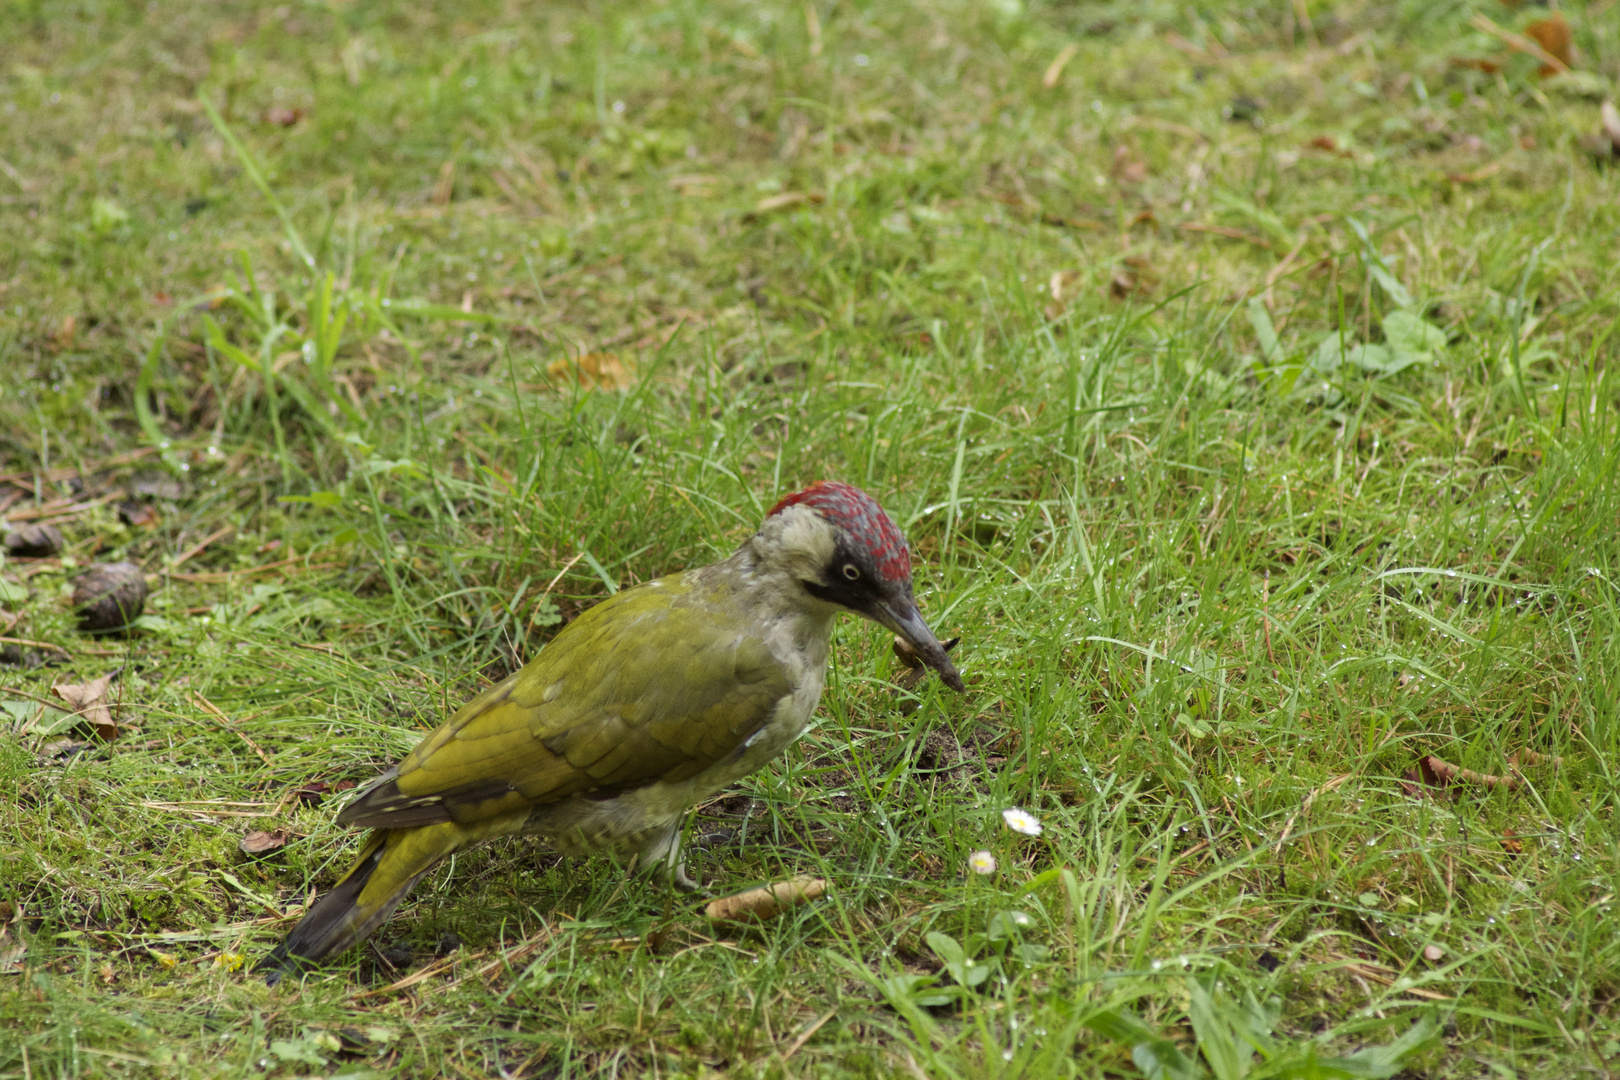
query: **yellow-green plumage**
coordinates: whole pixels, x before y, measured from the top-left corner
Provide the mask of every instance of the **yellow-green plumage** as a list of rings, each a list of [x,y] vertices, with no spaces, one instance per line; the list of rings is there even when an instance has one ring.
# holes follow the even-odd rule
[[[581,614],[522,669],[466,704],[338,814],[339,823],[373,828],[353,868],[260,966],[280,970],[343,950],[375,929],[433,865],[457,850],[503,834],[536,833],[565,855],[611,850],[666,867],[678,883],[689,886],[679,859],[679,823],[694,801],[756,770],[796,738],[812,714],[822,691],[831,621],[845,601],[821,599],[806,591],[807,575],[822,579],[838,534],[818,514],[796,506],[768,518],[765,526],[727,561],[630,588]],[[914,608],[908,576],[879,599],[904,608],[897,623],[887,608],[869,616],[897,626],[934,655],[951,685],[961,682]]]
[[[311,960],[342,950],[383,922],[424,873],[451,853],[497,835],[538,832],[570,855],[612,848],[653,855],[695,796],[706,794],[687,783],[720,764],[763,726],[793,689],[786,670],[746,619],[731,619],[735,589],[693,589],[695,571],[629,589],[586,611],[524,668],[473,699],[339,814],[338,822],[375,828],[349,873],[265,963],[276,967],[295,957]],[[628,789],[644,796],[629,803],[613,797]]]

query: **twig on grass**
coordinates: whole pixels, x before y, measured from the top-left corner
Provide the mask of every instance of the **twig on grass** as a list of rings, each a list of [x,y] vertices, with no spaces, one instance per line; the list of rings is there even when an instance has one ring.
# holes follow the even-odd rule
[[[274,765],[271,756],[248,736],[239,729],[222,710],[198,691],[192,691],[193,701],[201,708],[219,720],[226,729],[246,743],[261,759],[267,765]]]

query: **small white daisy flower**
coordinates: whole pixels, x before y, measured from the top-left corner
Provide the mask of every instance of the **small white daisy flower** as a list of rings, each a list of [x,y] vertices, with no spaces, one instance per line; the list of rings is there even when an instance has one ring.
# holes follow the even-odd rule
[[[973,853],[968,857],[967,864],[970,870],[977,874],[986,875],[994,873],[997,868],[997,861],[992,853],[986,850],[981,850]]]
[[[1013,807],[1002,811],[1002,816],[1007,826],[1016,832],[1031,836],[1040,836],[1043,830],[1043,826],[1037,818],[1022,808]]]

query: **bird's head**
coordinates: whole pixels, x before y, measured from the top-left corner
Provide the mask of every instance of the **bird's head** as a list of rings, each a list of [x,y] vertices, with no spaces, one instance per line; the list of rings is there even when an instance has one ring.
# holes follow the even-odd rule
[[[903,637],[921,658],[952,688],[962,692],[964,684],[941,644],[924,621],[914,601],[909,548],[903,535],[874,499],[856,487],[835,481],[821,481],[783,498],[770,511],[756,538],[771,562],[787,572],[810,597],[866,617]]]

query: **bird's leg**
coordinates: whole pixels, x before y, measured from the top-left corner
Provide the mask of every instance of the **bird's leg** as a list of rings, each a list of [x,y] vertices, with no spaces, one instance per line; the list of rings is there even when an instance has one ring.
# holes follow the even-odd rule
[[[701,885],[687,874],[682,851],[683,819],[677,819],[639,853],[638,861],[648,869],[662,865],[671,884],[678,890],[688,893],[704,893]]]
[[[670,880],[675,887],[681,891],[688,893],[702,894],[704,891],[700,883],[692,879],[686,872],[683,860],[679,859],[670,866]]]

